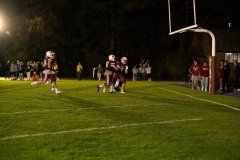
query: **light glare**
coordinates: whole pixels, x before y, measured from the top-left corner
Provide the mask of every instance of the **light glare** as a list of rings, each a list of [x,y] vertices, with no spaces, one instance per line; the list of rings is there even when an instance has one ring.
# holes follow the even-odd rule
[[[0,16],[0,30],[4,29],[3,28],[3,20]]]

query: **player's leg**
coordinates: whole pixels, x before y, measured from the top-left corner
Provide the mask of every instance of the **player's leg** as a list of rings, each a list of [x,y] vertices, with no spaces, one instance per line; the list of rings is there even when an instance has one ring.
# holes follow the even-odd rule
[[[56,74],[50,74],[50,78],[52,86],[52,91],[57,94],[61,93],[63,91],[59,91],[57,87],[56,80]]]
[[[103,90],[104,94],[105,93],[107,85],[109,84],[109,78],[107,74],[104,75],[105,81],[105,83],[103,84],[97,85],[97,92],[99,92],[100,88],[104,87]]]

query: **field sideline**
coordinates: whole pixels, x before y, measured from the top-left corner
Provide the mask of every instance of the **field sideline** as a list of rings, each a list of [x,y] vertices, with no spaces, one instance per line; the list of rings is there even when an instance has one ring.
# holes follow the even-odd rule
[[[29,87],[30,82],[24,81],[10,81],[0,80],[0,160],[39,160],[98,159],[105,160],[111,159],[116,160],[129,159],[144,160],[167,159],[171,160],[176,159],[240,159],[240,99],[234,97],[219,95],[209,95],[209,93],[193,90],[166,82],[154,82],[142,81],[136,82],[128,81],[126,89],[128,93],[124,94],[117,92],[113,94],[97,92],[95,87],[102,82],[94,80],[85,80],[81,81],[73,80],[62,80],[58,81],[58,88],[64,92],[58,95],[51,93],[50,85],[44,85]]]

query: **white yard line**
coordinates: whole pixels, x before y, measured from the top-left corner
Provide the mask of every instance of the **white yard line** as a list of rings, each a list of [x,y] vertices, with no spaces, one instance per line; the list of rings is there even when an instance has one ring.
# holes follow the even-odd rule
[[[80,110],[85,110],[96,109],[100,109],[117,108],[130,107],[134,107],[141,106],[141,104],[132,104],[134,105],[118,106],[114,106],[98,107],[89,107],[83,108],[67,109],[61,109],[45,110],[38,110],[26,111],[10,112],[0,113],[0,115],[10,115],[25,114],[40,113],[57,112],[73,111]],[[144,106],[158,106],[169,105],[169,103],[154,103],[152,104],[148,104]]]
[[[238,108],[233,107],[228,105],[216,102],[201,98],[195,97],[190,95],[184,94],[174,91],[170,90],[160,87],[157,88],[159,88],[166,91],[180,95],[196,99],[198,100],[207,102],[221,106],[222,106],[238,111],[240,111],[240,109]]]
[[[154,122],[136,123],[122,125],[118,125],[102,127],[96,127],[90,128],[78,129],[70,130],[55,132],[51,132],[39,133],[33,134],[17,135],[4,137],[0,138],[2,140],[7,140],[16,139],[32,137],[38,137],[50,135],[57,135],[61,134],[74,133],[86,131],[104,130],[108,130],[115,129],[123,128],[137,126],[150,125],[167,124],[180,122],[193,121],[198,121],[203,120],[200,118],[196,118],[192,119],[188,119],[174,120],[158,122]]]
[[[48,110],[36,111],[38,110],[30,111],[24,111],[14,112],[0,113],[0,115],[10,115],[21,114],[36,113],[52,112],[59,112],[66,111],[75,110],[73,109],[57,109],[55,110]]]

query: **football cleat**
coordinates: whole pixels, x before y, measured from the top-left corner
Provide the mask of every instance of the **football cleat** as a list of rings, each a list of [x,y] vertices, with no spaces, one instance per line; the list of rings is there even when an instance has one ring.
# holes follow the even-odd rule
[[[57,91],[54,93],[58,94],[63,92],[62,91]]]
[[[98,93],[100,88],[98,84],[97,86],[97,91]]]

